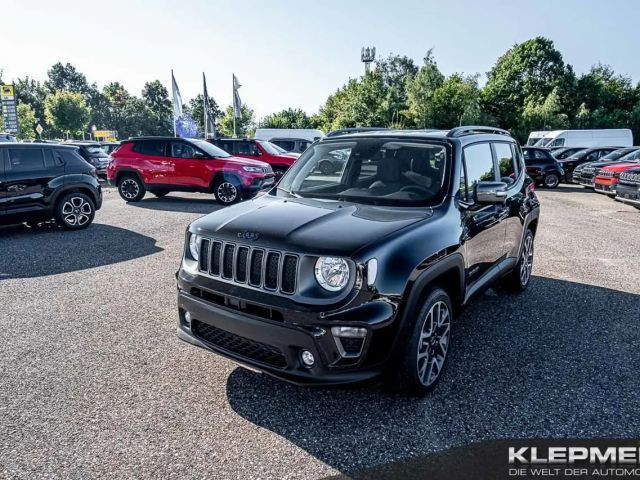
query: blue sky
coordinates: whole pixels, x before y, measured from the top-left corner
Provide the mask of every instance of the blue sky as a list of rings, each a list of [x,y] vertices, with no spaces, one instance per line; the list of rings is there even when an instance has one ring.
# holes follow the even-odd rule
[[[70,62],[101,87],[108,81],[119,81],[138,96],[145,81],[158,78],[169,88],[172,67],[185,101],[201,91],[201,72],[206,72],[209,92],[222,106],[231,103],[231,77],[234,72],[242,83],[241,96],[259,117],[286,107],[297,107],[313,113],[335,89],[364,71],[359,57],[361,45],[377,46],[378,54],[403,53],[419,62],[431,46],[442,72],[482,73],[481,81],[496,59],[515,43],[538,35],[549,36],[578,73],[598,62],[610,64],[617,72],[630,75],[635,83],[640,80],[640,1],[539,0],[533,1],[399,1],[271,1],[139,0],[102,2],[70,0],[2,0],[2,44],[0,64],[5,80],[28,75],[44,81],[47,68],[57,61]]]

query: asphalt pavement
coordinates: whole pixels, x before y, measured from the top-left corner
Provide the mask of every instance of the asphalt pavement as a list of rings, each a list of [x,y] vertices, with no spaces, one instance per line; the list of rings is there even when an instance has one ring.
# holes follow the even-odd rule
[[[92,226],[83,232],[66,232],[53,228],[0,227],[0,478],[19,479],[60,478],[243,478],[306,479],[341,474],[353,475],[362,469],[488,439],[540,437],[640,437],[640,211],[578,187],[562,186],[555,191],[538,190],[543,205],[536,243],[533,280],[528,291],[518,296],[491,289],[464,311],[454,328],[448,368],[436,391],[424,399],[400,397],[380,387],[306,388],[290,386],[178,341],[175,335],[176,295],[174,274],[180,262],[185,229],[191,220],[220,208],[209,195],[172,194],[160,200],[150,196],[137,204],[126,204],[110,188]]]

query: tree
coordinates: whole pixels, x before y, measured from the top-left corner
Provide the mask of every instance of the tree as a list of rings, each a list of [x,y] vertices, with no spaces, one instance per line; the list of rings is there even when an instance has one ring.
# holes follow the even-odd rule
[[[241,108],[241,118],[235,119],[236,125],[236,133],[238,137],[250,136],[255,129],[254,112],[247,106],[243,104]],[[219,126],[219,132],[223,135],[231,137],[234,131],[233,127],[234,119],[234,111],[233,106],[229,105],[227,108],[224,115],[221,119]]]
[[[142,93],[142,98],[149,115],[148,123],[145,129],[147,135],[167,135],[171,133],[173,129],[172,124],[172,106],[167,89],[162,84],[158,79],[154,81],[145,83]]]
[[[435,92],[444,82],[444,76],[439,70],[430,49],[424,59],[424,64],[413,78],[409,82],[407,86],[407,92],[408,116],[418,128],[432,128],[436,123],[433,99]]]
[[[278,128],[301,129],[317,128],[317,125],[312,118],[307,115],[303,110],[290,108],[276,113],[265,116],[261,121],[259,125],[262,128]]]
[[[19,130],[16,136],[18,140],[31,140],[36,138],[35,129],[37,122],[35,113],[32,107],[28,104],[18,102],[17,111]]]
[[[15,90],[18,102],[21,102],[31,107],[35,113],[36,119],[43,124],[45,123],[45,100],[48,92],[44,85],[30,77],[26,77],[22,79],[18,78],[15,84]]]
[[[525,107],[522,116],[522,124],[526,130],[551,130],[568,128],[570,124],[568,116],[564,111],[563,104],[557,87],[553,90],[542,103],[529,102]]]
[[[525,106],[529,104],[542,104],[555,87],[562,99],[567,101],[574,96],[568,93],[575,90],[575,76],[571,67],[564,63],[561,53],[556,50],[552,41],[543,37],[537,37],[514,46],[501,56],[488,74],[488,80],[483,92],[483,110],[495,117],[501,127],[517,130],[517,135],[526,137],[526,132],[522,131],[521,119]],[[576,106],[568,104],[561,107],[566,114]]]
[[[88,92],[89,86],[85,75],[77,71],[75,67],[69,63],[63,65],[60,61],[51,67],[48,71],[48,79],[45,83],[45,87],[51,92],[64,91],[80,93],[84,95]]]
[[[80,133],[86,128],[90,119],[91,111],[81,94],[65,91],[58,91],[53,94],[48,96],[45,102],[45,116],[48,123],[54,128],[64,133],[68,136]]]
[[[204,133],[204,114],[203,95],[199,94],[189,101],[187,110],[190,115],[196,122],[199,131]],[[211,115],[216,125],[218,125],[223,114],[217,103],[215,101],[213,97],[209,97],[209,105],[211,109]]]
[[[433,128],[447,129],[466,124],[478,124],[481,114],[479,105],[480,95],[480,91],[477,84],[478,75],[475,75],[466,77],[459,73],[455,73],[450,76],[439,86],[434,89],[431,101],[431,112],[433,116]]]

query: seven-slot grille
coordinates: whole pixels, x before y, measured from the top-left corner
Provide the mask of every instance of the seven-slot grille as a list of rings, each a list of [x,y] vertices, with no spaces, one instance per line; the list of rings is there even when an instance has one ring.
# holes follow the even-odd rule
[[[625,181],[632,183],[640,183],[640,174],[638,173],[634,173],[622,172],[620,175],[620,180]]]
[[[201,245],[201,252],[199,264],[199,269],[221,279],[272,291],[279,291],[286,294],[292,294],[296,292],[299,261],[296,255],[284,252],[248,246],[212,239],[203,238]]]

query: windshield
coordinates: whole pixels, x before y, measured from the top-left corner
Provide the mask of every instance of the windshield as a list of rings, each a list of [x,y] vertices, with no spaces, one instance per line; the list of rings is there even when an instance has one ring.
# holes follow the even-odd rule
[[[268,154],[273,155],[279,155],[286,152],[270,142],[266,141],[259,141],[260,144]]]
[[[549,144],[549,143],[554,139],[550,137],[548,138],[542,138],[535,143],[534,145],[537,146],[545,146]]]
[[[621,158],[627,155],[632,152],[636,151],[636,148],[625,148],[627,149],[623,149],[615,150],[604,156],[600,158],[600,161],[607,161],[616,160]]]
[[[281,154],[283,153],[287,153],[287,151],[281,147],[275,144],[269,142],[265,142],[268,143],[273,147],[274,147],[277,152]]]
[[[342,200],[380,205],[425,205],[436,202],[443,192],[449,157],[445,146],[441,144],[416,142],[393,139],[371,139],[364,138],[340,142],[329,142],[317,144],[309,148],[281,179],[278,189],[287,193],[298,196]]]
[[[202,140],[192,139],[191,142],[206,153],[212,157],[221,158],[225,158],[232,156],[230,154],[206,141]]]

